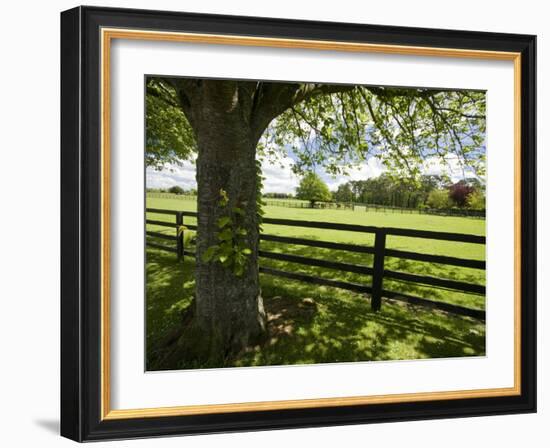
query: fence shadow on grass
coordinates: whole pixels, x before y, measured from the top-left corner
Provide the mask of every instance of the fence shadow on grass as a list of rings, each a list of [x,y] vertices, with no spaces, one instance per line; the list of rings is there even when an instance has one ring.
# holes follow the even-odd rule
[[[311,287],[294,282],[263,278],[262,283],[265,309],[269,314],[276,303],[286,297],[298,302],[305,297],[314,300],[317,310],[306,319],[287,317],[286,325],[293,328],[290,333],[272,338],[268,344],[252,352],[244,353],[235,365],[277,365],[410,359],[472,356],[485,354],[485,334],[483,324],[466,318],[456,317],[445,313],[387,302],[380,313],[371,312],[369,300],[359,295],[330,288],[318,287],[313,295]]]
[[[467,268],[458,268],[451,266],[419,261],[386,257],[385,264],[386,269],[459,281],[475,284],[485,284],[485,271]],[[478,309],[485,309],[485,300],[484,296],[462,293],[409,282],[400,282],[389,279],[384,279],[384,288],[409,295],[414,295],[432,300],[436,300]],[[282,245],[262,240],[261,245],[262,250],[338,262],[342,262],[369,267],[373,266],[373,254],[359,253],[347,251],[288,244]],[[262,259],[260,265],[293,272],[316,275],[327,279],[342,280],[354,283],[370,285],[372,280],[369,275],[338,271],[331,269],[303,265],[286,261],[267,259]],[[313,240],[319,240],[316,235],[307,235],[302,238]]]
[[[316,287],[303,283],[262,275],[261,280],[265,308],[270,318],[270,335],[267,343],[227,361],[226,366],[279,365],[451,357],[485,355],[485,327],[480,322],[432,310],[384,301],[381,313],[374,313],[366,296],[332,288]],[[147,370],[186,368],[183,366],[160,366],[156,364],[166,341],[180,329],[182,313],[191,301],[194,289],[194,263],[189,256],[184,261],[176,262],[173,254],[147,249]],[[297,269],[295,264],[285,269]]]

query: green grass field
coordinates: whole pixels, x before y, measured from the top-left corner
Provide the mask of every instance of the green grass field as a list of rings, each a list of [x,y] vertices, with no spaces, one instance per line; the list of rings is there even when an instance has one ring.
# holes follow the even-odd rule
[[[479,322],[435,311],[384,301],[381,313],[371,313],[369,300],[359,294],[262,275],[262,293],[270,319],[270,341],[266,346],[243,354],[236,359],[226,360],[229,366],[261,365],[447,357],[485,355],[485,325]],[[193,291],[193,261],[186,257],[185,262],[176,262],[174,254],[148,248],[147,253],[147,342],[148,368],[181,368],[186,366],[155,366],[156,355],[164,339],[177,325],[182,310],[189,304]],[[480,219],[366,211],[303,209],[269,206],[265,208],[268,217],[441,231],[485,235],[485,221]],[[388,236],[387,247],[418,252],[485,260],[485,246],[481,245]],[[385,267],[389,269],[481,284],[485,283],[485,271],[413,261],[388,258]],[[485,309],[485,297],[385,280],[383,288],[479,309]],[[373,245],[373,235],[330,230],[264,225],[264,233],[346,243]],[[262,242],[262,249],[357,264],[372,266],[372,255],[273,243]],[[261,259],[262,265],[334,279],[370,284],[371,277],[284,262]],[[158,198],[147,198],[147,207],[165,209],[195,211],[196,205],[193,200]],[[149,219],[166,221],[174,217],[148,214]],[[173,229],[149,226],[148,229],[173,234]],[[195,219],[185,217],[187,224],[195,224]]]

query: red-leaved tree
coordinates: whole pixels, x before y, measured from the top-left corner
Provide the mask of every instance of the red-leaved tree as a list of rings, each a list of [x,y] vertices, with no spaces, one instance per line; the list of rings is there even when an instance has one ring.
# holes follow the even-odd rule
[[[449,196],[452,200],[458,207],[462,207],[466,206],[468,198],[474,191],[474,187],[469,185],[463,181],[459,181],[449,187]]]

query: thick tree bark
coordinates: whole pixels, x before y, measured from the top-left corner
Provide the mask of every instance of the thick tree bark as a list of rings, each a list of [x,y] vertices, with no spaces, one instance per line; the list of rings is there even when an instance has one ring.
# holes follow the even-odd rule
[[[163,81],[175,89],[180,106],[187,117],[195,134],[198,152],[197,165],[198,217],[196,279],[196,295],[192,308],[186,317],[183,331],[176,348],[167,355],[164,364],[170,367],[183,360],[184,364],[221,365],[227,358],[245,348],[261,341],[266,336],[266,320],[260,291],[258,261],[258,222],[256,206],[257,180],[255,159],[258,140],[271,120],[296,103],[312,96],[331,92],[331,86],[313,84],[281,83],[276,84],[222,80],[201,80],[168,78]],[[208,248],[219,243],[217,239],[219,218],[226,213],[227,207],[220,208],[220,190],[227,192],[230,208],[237,206],[245,211],[242,226],[247,230],[246,241],[251,252],[243,275],[238,276],[231,270],[215,261],[205,262],[202,256]],[[336,86],[334,90],[350,89],[350,86]]]
[[[255,159],[257,140],[250,126],[250,98],[240,83],[209,81],[201,86],[200,97],[194,100],[200,105],[194,108],[192,120],[198,146],[197,171],[198,203],[197,259],[196,266],[196,295],[191,323],[184,331],[180,344],[182,357],[217,364],[246,347],[258,343],[264,337],[266,330],[265,314],[260,291],[258,263],[258,222],[256,206],[257,180]],[[243,275],[238,276],[230,269],[215,261],[203,262],[203,255],[210,246],[218,244],[218,219],[235,206],[244,209],[245,213],[240,225],[247,230],[246,243],[251,250]],[[219,207],[221,189],[228,193],[229,203],[227,207]]]

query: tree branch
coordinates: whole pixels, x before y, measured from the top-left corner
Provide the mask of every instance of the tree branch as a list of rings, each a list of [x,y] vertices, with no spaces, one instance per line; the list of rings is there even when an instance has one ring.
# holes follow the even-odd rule
[[[262,83],[261,90],[258,94],[252,114],[253,118],[252,123],[253,131],[259,138],[272,120],[293,106],[305,100],[321,95],[353,90],[355,85],[333,85],[310,83]]]
[[[146,86],[146,94],[159,99],[169,106],[179,108],[180,106],[176,100],[173,93],[168,90],[161,82],[153,82],[149,81]]]

